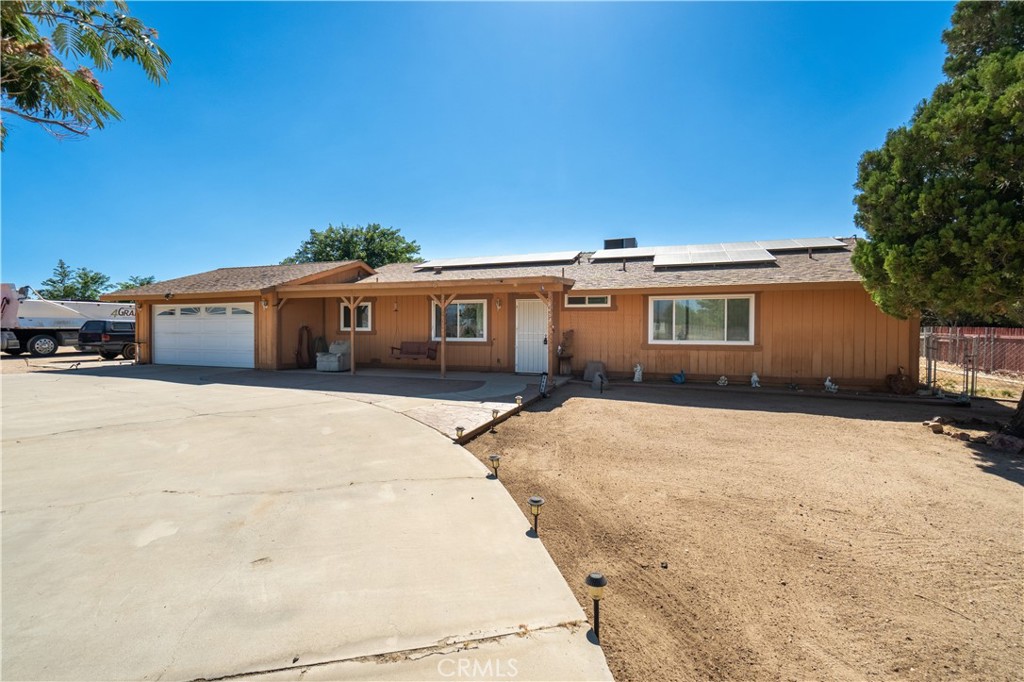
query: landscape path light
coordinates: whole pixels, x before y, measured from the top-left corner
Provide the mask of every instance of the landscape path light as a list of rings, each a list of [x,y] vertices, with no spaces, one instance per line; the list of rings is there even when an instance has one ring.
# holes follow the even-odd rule
[[[457,439],[461,439],[464,435],[465,429],[463,426],[457,426],[456,429],[456,433]]]
[[[493,470],[493,475],[495,479],[498,479],[498,471],[500,464],[501,457],[497,454],[491,454],[488,459],[489,459],[490,465]]]
[[[539,535],[538,530],[538,518],[540,511],[540,507],[544,505],[545,501],[543,497],[533,495],[527,501],[530,506],[533,517],[533,530],[535,535]]]
[[[523,403],[523,397],[520,395],[516,395],[515,398],[515,402],[517,406],[521,407]]]
[[[599,631],[600,625],[599,606],[607,580],[603,574],[599,572],[592,572],[586,577],[585,582],[593,602],[594,617],[593,626],[595,638],[600,644],[600,635]]]
[[[496,421],[499,415],[499,408],[493,408],[491,413],[492,415],[492,422],[490,430],[491,434],[496,432]]]

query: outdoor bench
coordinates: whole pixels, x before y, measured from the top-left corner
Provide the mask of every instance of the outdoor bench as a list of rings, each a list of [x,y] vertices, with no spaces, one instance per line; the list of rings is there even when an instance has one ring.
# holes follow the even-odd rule
[[[391,357],[394,359],[425,359],[434,360],[437,356],[437,350],[439,343],[435,341],[424,342],[412,341],[402,341],[399,347],[391,347]]]

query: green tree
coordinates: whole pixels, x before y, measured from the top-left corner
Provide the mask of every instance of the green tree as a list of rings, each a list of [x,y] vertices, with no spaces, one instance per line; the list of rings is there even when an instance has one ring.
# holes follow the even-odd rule
[[[97,300],[102,293],[110,289],[110,278],[102,273],[83,267],[75,269],[70,268],[62,258],[53,271],[53,275],[42,282],[38,292],[42,297],[52,300]]]
[[[60,258],[51,277],[43,281],[40,286],[39,294],[45,298],[59,300],[70,300],[76,298],[77,290],[74,278],[74,271]]]
[[[156,278],[153,276],[130,276],[127,281],[117,282],[113,288],[119,291],[122,290],[132,289],[152,284],[156,282]]]
[[[76,270],[74,279],[76,290],[76,299],[81,300],[97,300],[102,293],[111,289],[110,280],[108,276],[96,271],[81,267]]]
[[[889,131],[881,148],[864,153],[859,164],[855,222],[869,237],[858,244],[852,259],[877,305],[886,312],[901,318],[924,311],[951,321],[963,317],[988,320],[1001,318],[1024,323],[1024,2],[997,2],[961,2],[955,7],[950,28],[942,35],[948,51],[944,66],[946,78],[916,109],[908,125]],[[1024,394],[1011,429],[1024,435]]]
[[[0,5],[0,31],[3,37],[0,52],[0,78],[4,119],[0,124],[0,149],[6,140],[8,117],[14,116],[39,125],[57,136],[84,136],[93,128],[103,128],[109,119],[120,120],[121,114],[102,96],[103,87],[92,71],[110,69],[116,58],[138,63],[149,79],[158,84],[165,79],[170,58],[156,43],[157,32],[127,14],[127,2],[116,0],[111,4],[90,0],[4,0]]]
[[[406,240],[397,229],[391,227],[385,228],[375,223],[364,226],[349,227],[344,225],[337,227],[330,225],[323,231],[311,230],[309,238],[302,243],[294,255],[282,261],[282,263],[299,263],[353,260],[361,260],[375,268],[385,264],[417,261],[420,248],[416,242]]]

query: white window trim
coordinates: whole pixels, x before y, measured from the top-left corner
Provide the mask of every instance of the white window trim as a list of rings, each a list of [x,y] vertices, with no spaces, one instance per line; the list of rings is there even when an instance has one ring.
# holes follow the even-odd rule
[[[756,311],[755,296],[751,294],[739,295],[702,295],[698,294],[670,296],[649,296],[648,311],[648,343],[654,345],[705,345],[738,346],[755,346],[755,334],[756,330],[755,317]],[[696,300],[698,299],[746,299],[750,301],[749,329],[750,341],[739,341],[681,340],[654,340],[654,302],[662,300]],[[725,319],[725,329],[728,329],[728,306],[726,306]]]
[[[356,308],[366,306],[367,310],[367,326],[363,327],[357,325],[355,331],[372,331],[373,327],[372,322],[373,313],[372,312],[372,302],[367,301],[358,304]],[[342,331],[351,331],[350,326],[344,325],[344,319],[345,309],[349,307],[343,303],[339,306],[339,329]],[[355,320],[358,322],[358,313]]]
[[[486,299],[459,299],[451,302],[449,305],[465,304],[480,304],[483,312],[482,329],[483,337],[475,338],[446,337],[446,342],[459,342],[475,343],[486,342],[488,339],[488,307]],[[437,310],[440,306],[436,302],[432,302],[431,307],[431,339],[434,341],[440,341],[441,339],[437,329]]]
[[[565,300],[564,307],[569,308],[610,308],[612,304],[612,295],[596,294],[571,293],[565,295]],[[569,303],[569,297],[583,297],[587,299],[595,297],[603,297],[606,299],[606,303],[600,304],[587,302],[582,304],[573,304]]]

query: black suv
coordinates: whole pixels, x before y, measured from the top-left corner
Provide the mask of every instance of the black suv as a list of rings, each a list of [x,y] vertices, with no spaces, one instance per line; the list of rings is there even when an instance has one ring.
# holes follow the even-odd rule
[[[136,354],[135,337],[135,323],[127,321],[99,320],[88,320],[79,330],[76,348],[81,351],[96,351],[105,359],[113,359],[120,355],[129,360],[134,359]]]

